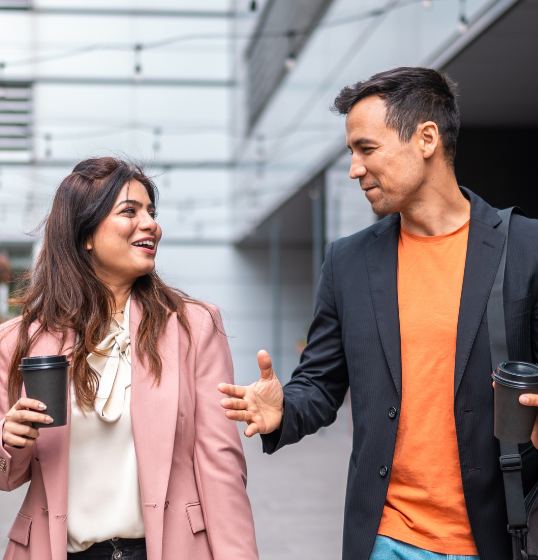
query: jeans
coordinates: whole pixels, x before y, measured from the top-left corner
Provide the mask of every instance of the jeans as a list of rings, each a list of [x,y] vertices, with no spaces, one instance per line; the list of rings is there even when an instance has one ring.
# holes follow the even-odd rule
[[[479,560],[479,556],[469,555],[450,555],[437,553],[418,548],[414,546],[379,534],[376,538],[373,550],[370,556],[370,560]]]
[[[135,539],[130,539],[114,538],[100,543],[96,543],[86,550],[78,553],[68,553],[67,558],[69,560],[126,560],[147,560],[145,538]]]

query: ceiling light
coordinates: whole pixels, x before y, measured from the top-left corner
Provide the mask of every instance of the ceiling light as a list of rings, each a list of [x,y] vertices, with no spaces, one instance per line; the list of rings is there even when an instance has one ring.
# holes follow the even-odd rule
[[[296,64],[296,58],[293,56],[288,56],[285,61],[285,66],[288,71],[292,71]]]
[[[142,77],[142,70],[141,57],[142,45],[140,44],[136,44],[138,45],[135,45],[134,53],[135,57],[135,73],[134,78],[136,82],[141,81]]]

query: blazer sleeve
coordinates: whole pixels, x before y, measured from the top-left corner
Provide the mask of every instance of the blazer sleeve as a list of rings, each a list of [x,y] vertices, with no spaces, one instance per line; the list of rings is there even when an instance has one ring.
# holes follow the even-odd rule
[[[333,272],[333,243],[327,249],[317,292],[314,316],[308,335],[307,344],[301,356],[300,363],[292,375],[292,379],[284,388],[284,414],[280,429],[270,434],[262,435],[264,452],[271,454],[284,446],[298,442],[305,436],[315,433],[322,427],[328,426],[336,420],[337,412],[342,404],[349,385],[348,370],[343,346],[341,326],[334,295]]]
[[[26,448],[18,449],[4,444],[3,437],[0,437],[0,491],[11,491],[19,487],[30,479],[31,475],[31,460],[33,448]],[[10,409],[7,388],[7,380],[12,354],[7,339],[11,338],[10,333],[6,334],[5,327],[2,333],[0,331],[0,434],[3,434],[3,430],[5,422],[5,416]]]
[[[195,397],[195,440],[194,453],[195,471],[208,537],[214,560],[257,560],[258,556],[251,508],[246,489],[247,473],[245,460],[237,426],[226,418],[220,405],[221,395],[216,387],[222,382],[234,383],[231,355],[218,310],[212,307],[212,313],[220,331],[216,333],[209,313],[204,313],[200,335],[196,345]]]

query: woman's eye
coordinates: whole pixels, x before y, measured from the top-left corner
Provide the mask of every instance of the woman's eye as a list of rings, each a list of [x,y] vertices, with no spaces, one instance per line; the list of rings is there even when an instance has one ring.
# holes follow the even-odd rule
[[[136,212],[134,208],[126,208],[121,212],[122,214],[135,215],[136,213]]]
[[[155,220],[158,214],[156,211],[149,213],[153,220]]]

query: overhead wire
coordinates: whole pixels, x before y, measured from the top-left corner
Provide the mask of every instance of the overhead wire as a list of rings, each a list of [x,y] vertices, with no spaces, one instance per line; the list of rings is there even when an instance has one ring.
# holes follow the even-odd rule
[[[145,43],[127,44],[111,44],[103,43],[71,49],[62,53],[2,63],[3,68],[8,67],[29,65],[78,56],[99,50],[138,51],[162,48],[183,42],[198,40],[214,40],[221,39],[234,40],[251,38],[252,34],[224,34],[211,33],[207,34],[194,34],[175,36],[167,39]],[[422,2],[424,0],[390,0],[385,6],[365,11],[355,15],[329,20],[320,24],[318,28],[329,28],[352,23],[372,18],[376,18],[373,23],[378,24],[367,27],[354,43],[330,74],[311,95],[303,107],[309,106],[312,97],[320,94],[341,70],[348,58],[350,53],[354,52],[364,44],[386,16],[396,9]],[[224,199],[214,199],[207,201],[196,201],[194,209],[205,209],[224,205],[252,197],[254,189],[248,188],[240,193],[235,193]],[[306,130],[297,128],[304,117],[304,111],[301,111],[296,119],[281,132],[273,137],[266,135],[264,140],[281,139]],[[307,33],[299,30],[285,30],[278,32],[260,34],[261,38],[270,38],[289,37],[290,31],[299,36]],[[90,132],[85,135],[74,135],[78,138],[93,138],[122,132],[125,127],[111,131]],[[174,133],[167,132],[161,127],[161,134],[172,135],[199,134],[205,134],[210,130],[204,131],[198,129],[190,131],[185,130]],[[126,125],[130,128],[153,129],[156,127],[150,126]],[[55,140],[72,139],[72,135],[67,135],[61,136],[54,135]],[[271,193],[291,192],[290,189],[271,189]],[[272,155],[272,162],[279,151],[278,148]],[[255,167],[260,164],[254,162],[251,167]],[[185,204],[184,201],[174,204]],[[301,145],[300,150],[305,149]]]
[[[206,33],[194,33],[196,34],[179,35],[156,41],[129,43],[100,43],[74,48],[59,53],[22,59],[9,62],[4,61],[5,67],[17,67],[43,63],[61,59],[74,57],[100,50],[123,51],[144,51],[161,48],[175,44],[198,40],[236,40],[252,38],[252,34]],[[345,25],[385,15],[396,9],[423,2],[423,0],[393,0],[383,7],[368,10],[356,14],[319,23],[318,28],[328,28]],[[303,36],[309,34],[310,30],[290,29],[280,31],[260,33],[257,37],[266,38],[288,38],[292,32],[295,36]]]

